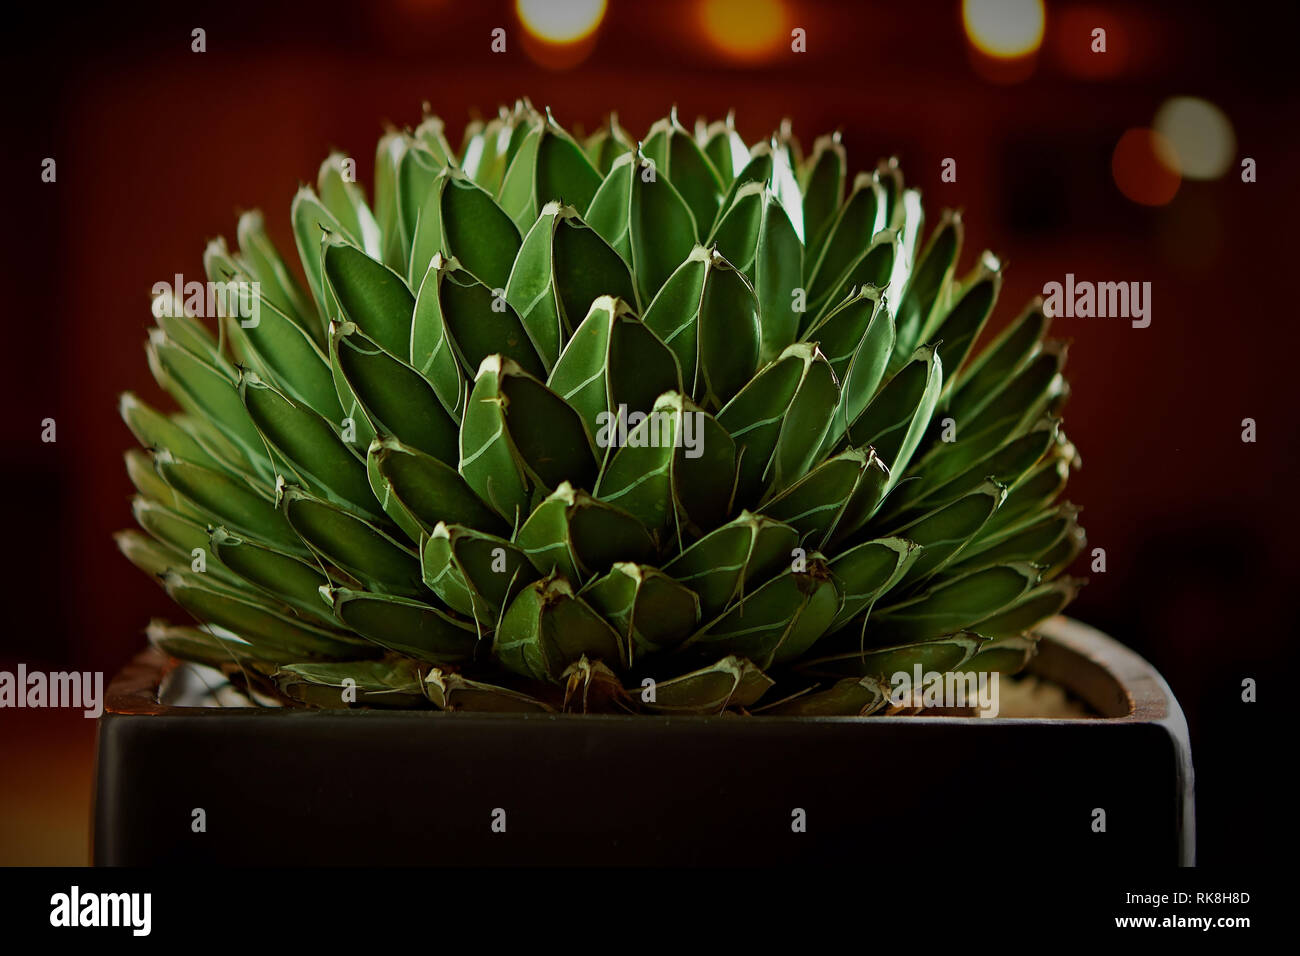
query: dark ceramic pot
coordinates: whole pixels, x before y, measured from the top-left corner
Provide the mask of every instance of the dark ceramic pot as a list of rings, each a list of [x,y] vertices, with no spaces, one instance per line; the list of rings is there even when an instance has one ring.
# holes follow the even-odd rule
[[[968,853],[974,862],[1017,850],[1079,866],[1186,865],[1194,862],[1193,776],[1185,719],[1166,683],[1145,660],[1099,632],[1064,617],[1045,623],[1041,648],[1028,670],[1085,704],[1095,716],[1064,718],[929,715],[858,718],[523,715],[183,706],[159,702],[168,661],[155,653],[143,655],[112,682],[98,740],[93,860],[102,865],[196,864],[697,865],[851,864],[879,855],[922,865],[935,854]]]

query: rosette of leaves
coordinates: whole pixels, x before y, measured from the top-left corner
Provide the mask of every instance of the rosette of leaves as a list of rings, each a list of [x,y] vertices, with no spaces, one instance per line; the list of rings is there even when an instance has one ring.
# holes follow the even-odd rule
[[[673,113],[636,141],[613,121],[582,142],[524,101],[470,127],[456,150],[436,118],[379,140],[371,200],[334,154],[293,200],[289,217],[296,256],[285,257],[254,212],[239,219],[236,249],[214,240],[203,259],[210,282],[257,284],[258,316],[208,319],[164,295],[146,348],[152,374],[180,408],[165,413],[127,393],[120,412],[142,447],[126,454],[139,530],[120,533],[119,547],[188,613],[188,621],[151,624],[150,640],[168,655],[217,667],[248,689],[306,705],[428,707],[452,710],[861,715],[887,711],[893,673],[1019,670],[1035,650],[1034,626],[1069,603],[1079,583],[1061,575],[1084,543],[1074,507],[1059,501],[1076,454],[1061,430],[1064,347],[1047,339],[1048,319],[1035,301],[978,349],[999,292],[1000,263],[986,252],[970,272],[958,272],[964,226],[949,212],[926,228],[920,197],[891,160],[852,178],[839,136],[822,136],[807,156],[787,131],[747,148],[729,120],[685,129]]]

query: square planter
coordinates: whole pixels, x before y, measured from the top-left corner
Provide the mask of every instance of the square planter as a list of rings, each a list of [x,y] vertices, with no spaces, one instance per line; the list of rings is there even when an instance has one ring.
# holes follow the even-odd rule
[[[153,651],[140,657],[113,682],[98,731],[93,858],[100,865],[196,864],[693,865],[861,864],[864,854],[909,855],[964,846],[975,856],[1017,841],[1072,865],[1186,865],[1194,862],[1192,771],[1185,720],[1166,683],[1145,660],[1090,627],[1059,617],[1042,626],[1043,642],[1028,671],[1065,689],[1099,716],[1080,718],[904,716],[862,718],[509,715],[401,711],[177,706],[158,702],[167,661]]]

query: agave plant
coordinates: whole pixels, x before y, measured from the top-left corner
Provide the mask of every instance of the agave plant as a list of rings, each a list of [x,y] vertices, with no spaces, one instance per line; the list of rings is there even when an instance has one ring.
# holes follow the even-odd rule
[[[787,129],[749,148],[729,120],[685,129],[673,112],[636,142],[613,120],[582,142],[524,102],[468,129],[457,152],[437,117],[379,140],[372,206],[339,154],[292,201],[292,227],[305,289],[251,211],[238,221],[238,252],[215,239],[203,257],[208,280],[257,290],[257,322],[226,314],[212,328],[175,296],[160,295],[147,349],[152,374],[182,409],[167,415],[126,393],[120,412],[144,448],[126,453],[140,531],[121,532],[120,548],[198,622],[150,625],[150,640],[168,655],[221,668],[237,682],[290,703],[466,709],[867,715],[888,710],[892,673],[1018,670],[1035,651],[1034,626],[1069,603],[1079,583],[1061,575],[1084,543],[1073,506],[1057,502],[1076,457],[1056,416],[1066,396],[1063,346],[1045,339],[1049,320],[1037,301],[977,352],[1002,279],[992,254],[960,277],[961,217],[945,212],[922,244],[922,203],[892,159],[851,180],[839,136],[821,136],[807,158]]]

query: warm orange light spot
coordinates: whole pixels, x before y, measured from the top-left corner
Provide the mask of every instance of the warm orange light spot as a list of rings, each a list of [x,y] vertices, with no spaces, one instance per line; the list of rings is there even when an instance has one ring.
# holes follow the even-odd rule
[[[1159,133],[1147,128],[1133,128],[1125,132],[1117,144],[1112,157],[1112,172],[1117,186],[1126,197],[1143,205],[1157,206],[1167,204],[1178,191],[1182,178],[1177,154],[1169,140]]]
[[[964,27],[971,44],[982,53],[995,58],[1014,59],[1027,56],[1037,51],[1042,42],[1045,24],[1045,10],[1042,0],[963,0],[962,9]]]
[[[519,18],[525,29],[536,38],[548,43],[561,44],[575,43],[587,37],[595,31],[603,19],[607,5],[606,0],[516,0],[516,7]]]
[[[772,55],[791,39],[785,6],[780,0],[703,0],[700,7],[700,24],[707,39],[724,53],[738,60],[759,60]]]
[[[605,15],[607,6],[606,0],[516,0],[516,10],[523,29],[521,38],[524,49],[533,60],[547,69],[558,70],[571,69],[586,59],[596,45],[597,31]]]

